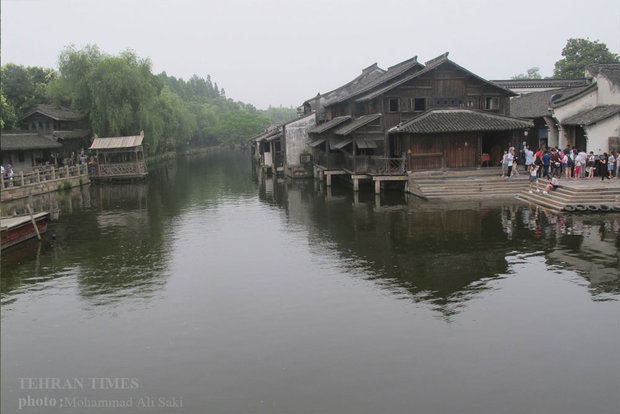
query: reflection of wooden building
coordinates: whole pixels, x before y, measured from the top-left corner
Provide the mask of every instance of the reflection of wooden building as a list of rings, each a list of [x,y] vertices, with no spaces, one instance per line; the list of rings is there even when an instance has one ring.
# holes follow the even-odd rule
[[[116,137],[100,138],[95,135],[93,142],[89,149],[96,154],[96,161],[91,167],[91,178],[96,179],[133,179],[142,178],[147,175],[147,171],[142,144],[145,132],[141,131],[140,135],[134,136]]]

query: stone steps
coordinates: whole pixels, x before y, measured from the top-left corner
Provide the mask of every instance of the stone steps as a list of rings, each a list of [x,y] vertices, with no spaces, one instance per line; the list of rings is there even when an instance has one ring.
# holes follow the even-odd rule
[[[524,174],[514,178],[508,179],[501,177],[497,172],[492,172],[480,173],[472,175],[465,172],[461,174],[451,174],[448,176],[426,176],[415,175],[410,178],[409,187],[411,192],[424,198],[429,199],[470,199],[493,198],[501,197],[504,198],[509,198],[513,197],[530,184]]]
[[[545,195],[542,192],[529,194],[527,189],[518,194],[517,199],[528,203],[535,204],[551,209],[559,211],[563,210],[567,206],[575,206],[579,205],[588,206],[599,206],[603,205],[620,207],[620,188],[573,188],[564,186],[560,186],[557,190]]]

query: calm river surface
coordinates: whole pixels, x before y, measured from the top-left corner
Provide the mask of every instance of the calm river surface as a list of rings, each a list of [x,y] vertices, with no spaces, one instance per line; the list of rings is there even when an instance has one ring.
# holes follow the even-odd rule
[[[154,170],[146,183],[87,187],[38,201],[60,208],[59,219],[51,224],[45,240],[3,253],[1,285],[2,413],[504,413],[619,413],[620,405],[620,214],[557,217],[512,202],[428,204],[395,192],[376,198],[369,188],[355,197],[349,185],[335,186],[329,191],[312,181],[290,182],[261,177],[252,169],[248,155],[222,153],[187,159]],[[3,204],[3,214],[15,207]]]

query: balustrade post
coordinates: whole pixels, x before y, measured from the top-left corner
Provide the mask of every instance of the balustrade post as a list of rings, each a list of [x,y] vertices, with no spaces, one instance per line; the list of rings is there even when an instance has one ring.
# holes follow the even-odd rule
[[[5,178],[3,174],[0,178],[0,183],[1,189],[4,189],[5,187]]]
[[[66,176],[67,178],[70,177],[69,167],[67,164],[65,167]]]
[[[51,179],[54,180],[56,179],[56,174],[55,167],[53,166],[51,166]]]
[[[40,170],[38,169],[35,170],[36,183],[40,183]]]
[[[24,175],[23,171],[20,171],[20,179],[21,185],[23,188],[24,184]]]

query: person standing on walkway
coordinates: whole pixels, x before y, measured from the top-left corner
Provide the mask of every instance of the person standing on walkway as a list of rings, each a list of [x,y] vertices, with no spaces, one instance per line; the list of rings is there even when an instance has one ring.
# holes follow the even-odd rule
[[[535,158],[534,163],[539,166],[538,173],[538,178],[541,178],[543,169],[543,147],[541,146],[537,152],[535,154]]]
[[[507,159],[508,151],[504,151],[501,162],[502,170],[502,177],[506,177],[507,169]]]
[[[596,161],[596,157],[594,156],[593,151],[590,151],[589,156],[588,154],[587,162],[586,166],[588,171],[588,179],[593,179],[594,177],[594,170]]]
[[[607,163],[608,167],[608,175],[610,180],[612,179],[615,171],[615,167],[616,161],[615,151],[611,151],[610,156],[609,154]]]
[[[600,157],[599,162],[599,172],[601,176],[601,181],[604,181],[605,178],[609,178],[608,173],[608,169],[607,165],[608,159],[608,155],[609,154],[605,153]]]
[[[575,149],[576,154],[575,159],[575,172],[574,177],[575,179],[579,179],[581,178],[582,168],[583,161],[582,160],[581,153],[576,150]]]
[[[507,168],[507,178],[511,178],[513,166],[514,156],[514,149],[513,149],[509,151],[508,152],[506,156]]]
[[[556,176],[560,176],[561,164],[560,151],[555,148],[554,147],[551,151],[550,166],[551,164],[551,175]]]
[[[531,195],[533,192],[533,188],[535,185],[536,189],[536,193],[540,193],[540,189],[538,187],[538,175],[537,177],[539,167],[535,164],[531,164],[528,171],[529,173],[529,191],[528,191]]]
[[[534,154],[529,145],[527,145],[524,152],[525,163],[526,171],[530,172],[530,168],[534,163]]]
[[[569,167],[569,156],[568,151],[565,150],[562,155],[562,161],[561,159],[562,164],[562,168],[564,171],[565,178],[568,179],[571,177],[570,172],[571,174],[571,170]]]
[[[545,150],[542,157],[543,164],[544,170],[543,174],[545,178],[550,178],[550,164],[551,156],[547,150]]]
[[[580,157],[581,161],[581,173],[580,178],[585,178],[586,174],[587,162],[588,156],[585,150],[579,150],[578,155]]]
[[[512,159],[513,157],[512,164],[512,174],[511,176],[517,177],[519,176],[518,167],[518,158],[515,150],[513,148],[512,153]]]

